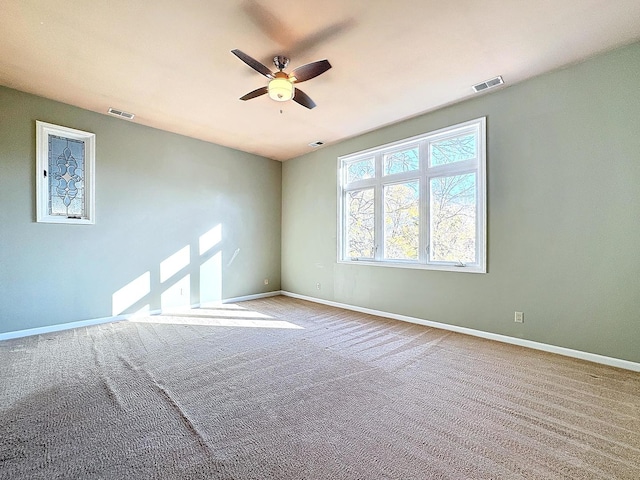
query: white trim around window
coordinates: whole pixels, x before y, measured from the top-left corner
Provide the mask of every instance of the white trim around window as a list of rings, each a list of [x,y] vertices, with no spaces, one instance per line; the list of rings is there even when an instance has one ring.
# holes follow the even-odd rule
[[[486,273],[486,118],[482,117],[404,140],[344,156],[338,157],[338,262],[342,263],[439,270],[473,273]]]
[[[95,134],[39,121],[36,122],[36,221],[44,223],[95,224]]]

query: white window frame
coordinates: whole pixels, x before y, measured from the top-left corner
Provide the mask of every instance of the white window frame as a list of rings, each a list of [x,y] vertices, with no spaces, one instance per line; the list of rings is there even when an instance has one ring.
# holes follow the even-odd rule
[[[56,125],[36,120],[36,221],[43,223],[88,224],[95,224],[95,134],[66,127]],[[49,211],[49,205],[51,194],[49,187],[49,169],[48,148],[50,135],[83,141],[85,146],[84,167],[84,189],[85,215],[81,217],[70,217],[59,215],[51,215]]]
[[[486,116],[406,139],[366,150],[338,157],[338,246],[338,263],[450,271],[470,273],[486,273],[486,228],[487,222],[486,199],[487,195],[486,182]],[[437,177],[463,174],[476,173],[476,261],[472,263],[430,261],[428,253],[429,217],[430,179]],[[413,180],[419,179],[420,190],[419,197],[419,247],[417,260],[390,260],[384,258],[384,203],[383,192],[384,186]],[[347,258],[346,197],[348,192],[366,188],[374,188],[374,239],[374,258]],[[447,138],[466,134],[467,132],[476,134],[477,158],[435,166],[428,166],[430,144]],[[383,160],[385,154],[413,147],[418,145],[419,153],[419,169],[385,176]],[[347,183],[347,165],[374,157],[375,177],[368,179]]]

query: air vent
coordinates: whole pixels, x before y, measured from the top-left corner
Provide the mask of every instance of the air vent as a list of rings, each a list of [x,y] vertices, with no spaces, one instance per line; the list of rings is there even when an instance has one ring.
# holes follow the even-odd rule
[[[135,115],[131,113],[126,112],[112,108],[109,108],[108,113],[112,115],[127,119],[127,120],[131,120],[133,119]]]
[[[309,143],[309,146],[313,148],[317,148],[323,145],[325,143],[321,141],[317,141],[315,142]]]
[[[504,82],[501,76],[496,77],[472,86],[474,92],[478,93],[485,90],[504,84]]]

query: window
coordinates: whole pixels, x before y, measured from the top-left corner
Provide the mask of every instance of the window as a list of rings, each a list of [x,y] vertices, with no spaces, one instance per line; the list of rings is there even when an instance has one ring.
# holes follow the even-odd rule
[[[36,152],[37,156],[36,177],[37,222],[58,223],[95,224],[94,179],[95,149],[95,134],[38,121],[36,121]]]
[[[338,262],[486,273],[486,188],[485,117],[402,141],[339,158],[339,226]]]

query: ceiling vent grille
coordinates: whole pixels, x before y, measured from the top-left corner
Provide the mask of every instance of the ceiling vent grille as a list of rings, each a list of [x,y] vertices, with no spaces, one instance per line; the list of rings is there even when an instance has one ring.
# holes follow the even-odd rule
[[[323,145],[325,143],[321,141],[317,141],[315,142],[309,143],[309,146],[313,148],[317,148]]]
[[[115,116],[129,120],[133,119],[135,115],[131,113],[126,112],[112,108],[109,108],[108,113]]]
[[[501,76],[498,76],[493,78],[472,86],[474,92],[478,93],[491,88],[504,84],[504,82]]]

